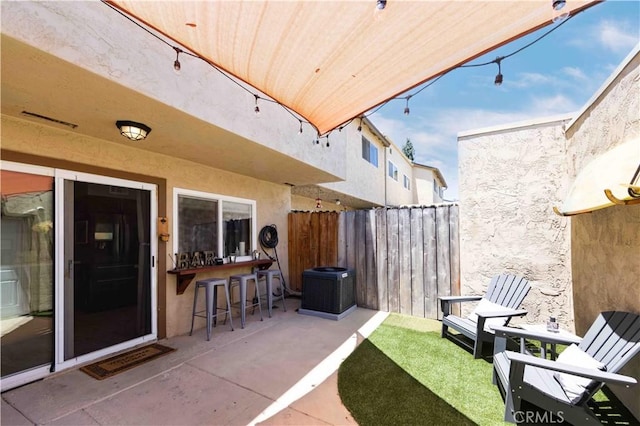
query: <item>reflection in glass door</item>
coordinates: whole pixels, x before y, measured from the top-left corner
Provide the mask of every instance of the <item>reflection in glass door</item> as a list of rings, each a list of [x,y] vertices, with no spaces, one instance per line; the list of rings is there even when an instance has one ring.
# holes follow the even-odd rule
[[[54,253],[53,229],[54,207],[53,177],[2,169],[0,173],[2,202],[0,225],[0,289],[1,373],[3,378],[38,367],[50,365],[53,361],[53,311],[54,279],[53,257]]]
[[[152,332],[151,313],[151,297],[150,192],[146,190],[78,181],[66,180],[65,185],[65,222],[67,231],[65,237],[65,259],[68,270],[65,274],[65,327],[64,359],[66,360],[100,350],[147,335]]]

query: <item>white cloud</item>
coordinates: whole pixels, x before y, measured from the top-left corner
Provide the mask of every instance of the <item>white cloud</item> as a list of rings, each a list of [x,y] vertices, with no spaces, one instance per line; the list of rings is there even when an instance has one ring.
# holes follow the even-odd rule
[[[574,79],[586,81],[588,79],[587,75],[579,68],[575,67],[571,67],[567,66],[569,67],[563,67],[561,71],[562,71],[562,73]]]
[[[638,42],[638,36],[637,32],[631,32],[623,22],[603,21],[602,20],[596,29],[597,38],[601,45],[615,52],[626,52],[631,50]]]
[[[508,79],[505,84],[519,88],[528,88],[533,86],[546,85],[555,81],[547,75],[539,73],[519,73],[514,80]]]
[[[637,23],[631,23],[627,20],[602,20],[599,22],[589,27],[582,28],[571,38],[567,40],[567,45],[590,51],[604,48],[606,51],[624,54],[632,50],[640,40]]]
[[[529,109],[531,113],[537,113],[537,115],[530,115],[530,117],[542,117],[550,115],[560,114],[574,111],[579,109],[579,105],[576,105],[574,101],[563,95],[559,94],[555,95],[542,97],[534,97],[531,102],[530,109]]]

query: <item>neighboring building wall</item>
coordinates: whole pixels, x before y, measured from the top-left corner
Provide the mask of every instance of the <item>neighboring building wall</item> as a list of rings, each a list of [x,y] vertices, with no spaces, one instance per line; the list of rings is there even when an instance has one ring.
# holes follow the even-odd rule
[[[575,319],[577,333],[582,336],[600,312],[610,310],[621,310],[640,314],[640,205],[632,206],[614,206],[587,214],[571,216],[571,244]],[[614,79],[602,90],[568,129],[568,172],[572,181],[590,161],[615,146],[635,139],[638,144],[638,158],[640,162],[640,55],[637,49],[621,72],[614,73]],[[640,420],[640,388],[636,386],[630,389],[611,386],[622,401]],[[640,378],[640,356],[634,359],[621,373]]]
[[[461,293],[483,295],[492,276],[506,273],[525,276],[533,286],[522,307],[530,312],[522,321],[534,323],[545,321],[550,316],[555,316],[563,327],[573,329],[570,258],[570,232],[567,219],[554,214],[552,208],[560,204],[566,191],[565,140],[562,124],[570,117],[557,117],[550,120],[543,120],[466,133],[459,136],[461,274]]]
[[[425,205],[441,203],[443,202],[442,193],[443,188],[447,186],[437,178],[436,169],[434,168],[413,163],[413,174],[414,180],[413,184],[414,204]]]
[[[404,176],[408,177],[410,183],[413,184],[413,172],[411,162],[406,157],[399,147],[392,143],[386,150],[385,174],[387,189],[387,201],[386,205],[391,206],[396,206],[414,204],[413,191],[404,187]],[[389,176],[389,160],[393,163],[397,169],[397,180]]]
[[[323,183],[322,187],[370,202],[374,205],[385,205],[385,190],[384,186],[386,169],[385,158],[385,146],[382,140],[363,122],[360,131],[356,130],[360,124],[360,120],[354,120],[340,132],[346,136],[345,149],[346,173],[344,182]],[[363,158],[362,141],[363,136],[376,147],[378,154],[378,163],[377,167]]]
[[[162,177],[167,180],[166,209],[169,223],[173,225],[173,188],[177,187],[256,200],[257,208],[257,232],[265,225],[276,224],[279,235],[278,254],[285,280],[288,281],[288,248],[287,215],[291,208],[290,188],[285,185],[280,185],[258,180],[237,174],[210,168],[173,157],[164,156],[98,139],[88,138],[73,132],[68,132],[1,115],[2,149],[82,164],[144,175]],[[194,288],[193,282],[183,295],[176,295],[176,276],[166,274],[166,313],[167,337],[183,334],[189,331]],[[158,256],[167,260],[173,243],[171,239],[166,245],[166,252],[159,252]],[[213,276],[214,272],[206,272],[196,277]],[[231,275],[235,271],[229,268],[225,273]],[[158,274],[166,273],[159,269]]]

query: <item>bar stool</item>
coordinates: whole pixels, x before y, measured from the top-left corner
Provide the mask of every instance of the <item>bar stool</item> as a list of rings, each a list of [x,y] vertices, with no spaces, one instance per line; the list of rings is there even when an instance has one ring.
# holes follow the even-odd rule
[[[260,294],[258,290],[258,278],[256,273],[237,274],[230,276],[229,281],[231,294],[234,286],[238,284],[240,291],[240,301],[241,321],[241,325],[243,329],[245,328],[246,308],[258,306],[260,314],[260,320],[263,321],[260,299]],[[257,299],[257,303],[253,303],[253,299],[251,304],[247,305],[247,282],[250,280],[254,280],[255,286],[255,299]]]
[[[268,309],[268,314],[270,319],[272,315],[273,293],[273,279],[276,278],[279,280],[280,291],[280,295],[282,299],[283,308],[286,313],[285,297],[284,296],[285,290],[281,272],[279,269],[269,269],[267,270],[258,270],[257,273],[258,279],[264,278],[266,282],[266,286]]]
[[[214,326],[218,317],[221,313],[225,313],[225,323],[228,314],[232,332],[234,330],[232,322],[229,285],[227,279],[223,278],[207,278],[209,279],[199,280],[196,283],[192,313],[192,320],[191,329],[189,335],[192,335],[194,324],[194,320],[196,316],[206,318],[207,332],[207,341],[210,340],[212,325],[212,321]],[[217,290],[220,286],[224,287],[226,299],[226,310],[221,308],[218,312],[217,301]],[[196,311],[197,305],[198,293],[201,288],[205,288],[206,303],[205,304],[205,310]],[[205,311],[205,315],[200,314]]]

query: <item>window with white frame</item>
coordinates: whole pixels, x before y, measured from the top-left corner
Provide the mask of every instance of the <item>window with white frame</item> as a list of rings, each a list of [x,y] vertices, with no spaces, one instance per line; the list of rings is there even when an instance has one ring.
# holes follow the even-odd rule
[[[403,175],[403,185],[405,189],[410,190],[410,180],[408,176],[407,175]]]
[[[256,247],[257,236],[255,223],[256,213],[256,201],[176,188],[174,192],[174,202],[175,216],[174,232],[176,244],[175,250],[182,258],[185,253],[193,260],[193,253],[198,253],[203,263],[207,256],[220,257],[226,257],[230,255],[249,256]]]
[[[398,179],[398,171],[397,167],[393,162],[389,161],[388,164],[388,173],[389,177],[390,177],[397,181]]]
[[[373,144],[364,136],[362,136],[362,158],[364,159],[376,167],[378,167],[378,151],[377,147]]]

